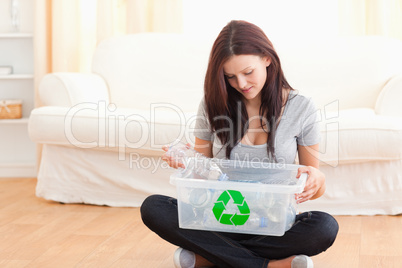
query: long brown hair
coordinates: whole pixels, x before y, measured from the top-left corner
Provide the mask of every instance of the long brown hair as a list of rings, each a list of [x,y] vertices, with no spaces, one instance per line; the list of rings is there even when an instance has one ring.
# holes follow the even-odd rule
[[[230,85],[223,71],[223,66],[226,61],[234,55],[256,55],[262,57],[267,57],[271,60],[271,64],[266,68],[267,74],[267,79],[261,91],[261,105],[259,110],[261,127],[263,125],[262,118],[267,124],[268,131],[267,148],[267,153],[275,158],[275,150],[274,146],[275,132],[283,104],[283,89],[293,89],[286,80],[282,70],[279,58],[271,42],[260,28],[253,24],[243,21],[231,21],[222,29],[214,43],[211,51],[204,86],[204,96],[207,116],[212,129],[226,149],[226,156],[229,160],[231,151],[241,140],[247,131],[248,127],[248,116],[242,95]]]

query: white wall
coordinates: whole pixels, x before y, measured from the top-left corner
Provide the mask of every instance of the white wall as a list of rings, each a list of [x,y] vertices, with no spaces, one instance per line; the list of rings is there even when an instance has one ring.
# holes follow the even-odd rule
[[[298,40],[306,38],[326,37],[338,34],[338,0],[234,0],[183,0],[183,32],[187,34],[197,34],[214,39],[220,31],[230,20],[237,19],[246,20],[260,26],[275,45],[275,40]]]

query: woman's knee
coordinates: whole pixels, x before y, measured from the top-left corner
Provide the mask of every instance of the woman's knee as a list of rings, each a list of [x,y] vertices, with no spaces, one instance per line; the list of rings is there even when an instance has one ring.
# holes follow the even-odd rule
[[[311,256],[317,255],[326,250],[333,244],[337,235],[339,227],[337,221],[332,216],[328,214],[323,212],[314,211],[308,213],[308,217],[301,220],[309,230],[305,230],[309,235],[309,239],[303,243],[303,254]]]
[[[319,225],[318,227],[319,235],[321,238],[323,245],[329,248],[334,242],[338,233],[339,227],[338,223],[334,217],[324,212],[313,212],[319,219],[318,218]]]
[[[157,195],[151,195],[146,198],[143,202],[140,208],[141,217],[143,222],[145,225],[149,226],[150,223],[154,222],[154,217],[157,212],[156,213],[159,201],[160,202],[161,197]]]
[[[140,209],[141,217],[144,224],[152,230],[159,227],[157,226],[162,225],[162,221],[165,221],[165,224],[168,224],[169,218],[172,217],[173,212],[177,211],[176,205],[173,198],[167,196],[157,195],[151,195],[146,198],[143,202]]]

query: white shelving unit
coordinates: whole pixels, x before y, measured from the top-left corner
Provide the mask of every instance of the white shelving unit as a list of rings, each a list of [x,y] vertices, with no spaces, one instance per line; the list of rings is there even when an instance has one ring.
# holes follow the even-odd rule
[[[11,23],[11,0],[0,0],[0,66],[13,66],[13,73],[9,75],[0,75],[0,100],[7,99],[18,99],[22,100],[23,119],[0,119],[0,177],[36,177],[36,145],[29,139],[27,130],[29,114],[35,106],[34,81],[34,70],[33,47],[34,1],[30,0],[18,0],[18,10],[20,25],[19,32],[14,32]]]

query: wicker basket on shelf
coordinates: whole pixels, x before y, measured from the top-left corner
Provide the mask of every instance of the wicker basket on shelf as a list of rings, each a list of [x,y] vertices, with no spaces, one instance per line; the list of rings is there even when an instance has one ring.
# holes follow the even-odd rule
[[[18,119],[22,118],[22,101],[20,100],[0,100],[0,119]]]

